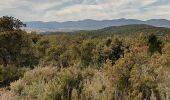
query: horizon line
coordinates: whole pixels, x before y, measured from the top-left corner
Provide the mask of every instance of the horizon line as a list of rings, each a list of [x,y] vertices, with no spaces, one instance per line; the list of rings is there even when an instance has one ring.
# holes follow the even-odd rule
[[[165,20],[170,21],[170,19],[158,18],[144,19],[146,20],[132,18],[117,18],[113,19],[100,19],[102,20],[98,19],[87,19],[75,20],[61,21],[47,21],[39,20],[35,21],[37,20],[33,21],[22,21],[27,23],[28,22],[45,22],[43,23],[48,22],[56,22],[60,23],[67,22],[73,22],[84,21],[88,20],[99,21],[105,21],[118,20],[124,20],[122,19],[127,20],[136,20],[143,21],[156,20]]]

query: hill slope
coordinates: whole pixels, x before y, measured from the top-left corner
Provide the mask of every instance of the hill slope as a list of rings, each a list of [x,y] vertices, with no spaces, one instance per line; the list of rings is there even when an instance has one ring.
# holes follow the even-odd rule
[[[116,35],[135,35],[141,32],[143,32],[147,34],[151,34],[151,33],[164,36],[165,35],[170,35],[170,28],[158,27],[153,26],[149,25],[142,24],[138,25],[139,24],[135,25],[131,25],[117,26],[113,26],[97,30],[88,31],[84,31],[68,32],[53,32],[43,33],[46,34],[54,34],[52,35],[56,34],[59,35],[63,34],[68,35],[81,35],[96,36],[101,36]]]

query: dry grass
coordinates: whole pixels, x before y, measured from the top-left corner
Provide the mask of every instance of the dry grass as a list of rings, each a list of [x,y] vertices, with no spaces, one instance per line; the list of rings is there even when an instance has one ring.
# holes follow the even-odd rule
[[[0,88],[0,100],[34,100],[29,97],[20,97],[15,94],[15,93],[4,88]]]

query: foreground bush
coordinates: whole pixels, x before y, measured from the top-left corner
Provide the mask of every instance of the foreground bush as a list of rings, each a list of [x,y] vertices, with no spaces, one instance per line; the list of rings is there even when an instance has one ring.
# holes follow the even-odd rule
[[[150,100],[168,100],[170,93],[170,78],[169,74],[170,70],[170,54],[169,50],[170,48],[170,44],[166,43],[162,51],[162,54],[156,53],[150,55],[148,51],[148,46],[136,42],[131,48],[124,53],[124,55],[113,64],[112,60],[107,60],[105,64],[100,68],[90,67],[86,67],[74,66],[66,68],[49,67],[39,67],[29,71],[25,73],[23,78],[11,84],[11,90],[16,93],[21,97],[29,97],[33,99],[40,100],[110,100],[114,99],[119,100],[145,100],[143,99]]]
[[[18,68],[12,65],[9,65],[5,67],[1,65],[0,68],[0,85],[2,86],[6,86],[10,84],[10,82],[12,82],[19,79],[19,78],[23,76],[23,75],[26,70],[25,68]]]
[[[11,90],[16,93],[20,96],[28,96],[34,99],[43,100],[61,100],[59,99],[70,100],[73,96],[73,90],[76,90],[76,95],[78,96],[74,98],[80,98],[83,87],[83,83],[85,79],[90,79],[93,75],[93,69],[88,69],[88,68],[84,70],[78,69],[80,68],[73,67],[62,69],[58,69],[55,67],[45,67],[43,68],[39,67],[25,73],[23,78],[11,84]]]

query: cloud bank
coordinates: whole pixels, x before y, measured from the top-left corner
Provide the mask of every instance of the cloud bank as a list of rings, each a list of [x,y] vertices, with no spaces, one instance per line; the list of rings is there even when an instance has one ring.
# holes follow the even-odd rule
[[[156,18],[166,19],[170,19],[170,0],[1,0],[0,5],[0,16],[6,15],[13,16],[20,19],[24,21],[60,21],[58,22],[66,21],[70,21],[88,19],[102,20],[107,19],[115,19],[122,18],[139,19],[144,20]]]

